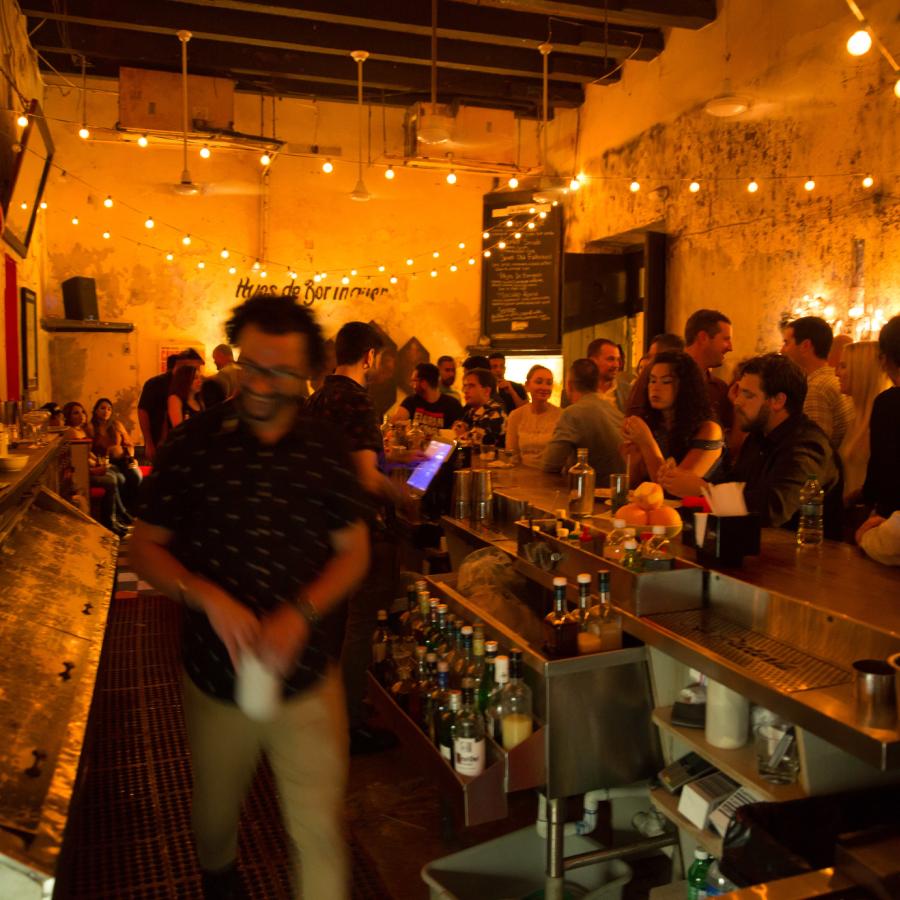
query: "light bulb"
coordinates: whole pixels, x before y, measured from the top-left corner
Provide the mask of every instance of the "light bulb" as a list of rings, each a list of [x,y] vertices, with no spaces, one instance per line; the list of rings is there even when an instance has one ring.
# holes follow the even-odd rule
[[[45,201],[41,201],[40,205],[39,203],[39,207],[42,211],[47,209],[47,202]]]
[[[451,169],[448,173],[446,177],[446,182],[451,185],[455,185],[457,182],[457,177],[454,170]]]
[[[508,180],[507,184],[510,189],[516,189],[519,185],[519,181],[517,177],[513,174]]]
[[[759,189],[758,182],[752,177],[747,186],[747,191],[751,193],[756,193]]]
[[[208,159],[211,155],[211,151],[207,145],[203,145],[199,151],[199,155],[204,159]]]
[[[342,277],[341,282],[342,284],[346,285],[350,283],[350,278],[346,275]]]
[[[182,244],[185,246],[190,246],[192,242],[190,234],[186,234],[182,239]]]
[[[383,273],[386,269],[387,268],[383,265],[379,265],[378,267],[378,271],[381,273]]]
[[[406,260],[406,264],[407,266],[411,266],[414,264],[414,260],[411,258],[407,258]]]
[[[264,269],[259,272],[259,277],[262,278],[266,278],[268,274],[266,270]]]
[[[476,261],[474,257],[470,257],[467,262],[468,262],[469,265],[475,265],[475,263]]]
[[[482,236],[484,240],[488,240],[490,238],[490,234],[488,231],[484,231],[482,235]]]
[[[812,176],[809,176],[804,184],[804,188],[808,193],[815,189],[816,183]]]
[[[510,228],[514,227],[514,222],[512,219],[508,219],[505,224],[506,224],[506,227]]]
[[[166,260],[170,262],[174,260],[174,254],[170,252],[166,254]]]
[[[559,201],[554,199],[551,203],[552,208],[553,207],[557,207],[559,202]]]
[[[205,269],[205,265],[206,265],[204,261],[199,261],[197,264],[197,268],[201,270]]]
[[[640,191],[641,187],[640,182],[635,178],[633,178],[629,186],[629,190],[634,193]]]
[[[113,201],[112,197],[108,195],[103,202],[104,207],[109,208],[113,207]]]
[[[288,272],[289,277],[292,281],[297,279],[298,275],[296,271],[290,269]]]
[[[326,159],[322,165],[322,171],[326,174],[330,174],[334,171],[334,166],[330,159]]]
[[[152,216],[148,216],[144,224],[147,229],[152,229],[156,226]]]
[[[18,126],[23,128],[27,126],[28,122],[27,114],[23,113],[18,116],[17,121]]]
[[[484,250],[483,253],[484,258],[490,258],[492,254],[490,250]]]
[[[395,284],[399,281],[398,280],[397,276],[394,275],[390,276],[389,281],[391,284]]]
[[[527,228],[530,230],[534,230],[536,226],[534,222],[530,222],[528,223],[527,224]]]
[[[264,166],[268,166],[271,162],[271,156],[267,152],[263,152],[263,153],[260,157],[260,163]]]
[[[497,247],[502,250],[506,248],[506,246],[507,246],[505,241],[499,241]]]
[[[79,130],[78,134],[81,139],[85,140],[90,137],[90,133],[86,125],[82,125],[82,126]]]
[[[693,193],[699,192],[701,186],[699,182],[695,179],[690,182],[689,187],[689,191]]]
[[[547,218],[547,211],[540,211],[539,216],[542,220]]]
[[[260,262],[257,258],[252,265],[253,270],[257,271],[260,270],[261,266]]]
[[[458,249],[462,250],[466,248],[465,242],[459,242],[458,245]]]
[[[393,180],[395,176],[395,173],[392,166],[389,165],[385,172],[385,178],[388,180]]]
[[[431,270],[430,275],[432,278],[437,278],[438,274],[437,270],[432,269],[434,270]]]
[[[109,231],[104,231],[102,234],[103,239],[108,240],[112,237]]]
[[[358,273],[356,269],[351,269],[350,273],[351,277],[353,277],[357,276]]]
[[[517,232],[514,234],[514,238],[517,240],[521,239],[522,235],[522,233],[521,232]]]
[[[322,278],[322,277],[319,273],[315,273],[313,277],[313,281],[317,283],[321,282]]]
[[[529,214],[534,215],[536,212],[536,208],[533,206],[529,208]]]
[[[577,178],[573,177],[569,184],[569,190],[574,192],[578,190],[581,186],[581,182]]]
[[[587,175],[582,171],[575,176],[578,182],[583,185],[587,180]]]
[[[319,274],[321,274],[321,277],[323,280],[327,278],[327,274],[329,274],[325,271],[323,271]]]
[[[20,208],[23,210],[27,210],[28,206],[27,202],[23,201],[20,204]]]
[[[236,274],[237,270],[235,266],[230,266],[228,270],[229,274],[233,275]]]
[[[137,143],[139,147],[143,148],[147,147],[149,142],[147,135],[142,135],[138,137]]]
[[[864,29],[860,29],[852,34],[848,40],[846,45],[848,53],[854,57],[858,57],[867,53],[870,49],[872,45],[872,38],[868,31]]]
[[[449,268],[451,272],[455,272],[458,270],[458,266],[455,264],[451,264]]]
[[[223,259],[228,259],[230,255],[229,250],[228,252],[227,248],[223,248],[221,252],[220,253],[220,257]]]
[[[874,183],[874,178],[870,175],[866,175],[862,180],[862,184],[863,188],[868,189],[872,187]]]
[[[438,251],[433,251],[432,256],[436,259],[440,257],[440,252]]]
[[[897,97],[900,98],[900,78],[898,78],[898,79],[895,83],[894,88],[894,92]]]
[[[77,216],[73,216],[71,220],[72,225],[76,225],[76,227],[79,223],[79,220]]]

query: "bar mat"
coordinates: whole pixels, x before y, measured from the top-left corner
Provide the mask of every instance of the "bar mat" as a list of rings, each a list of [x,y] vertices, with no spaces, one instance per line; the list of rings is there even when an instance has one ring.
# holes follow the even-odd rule
[[[138,591],[136,597],[112,604],[84,746],[78,788],[72,805],[53,898],[61,900],[201,900],[200,876],[190,828],[190,768],[181,711],[179,651],[180,608],[167,598]],[[239,855],[245,885],[251,900],[291,900],[287,838],[282,826],[271,769],[263,762],[245,801],[241,822]],[[387,900],[390,895],[369,856],[350,836],[348,842],[352,860],[352,900]]]

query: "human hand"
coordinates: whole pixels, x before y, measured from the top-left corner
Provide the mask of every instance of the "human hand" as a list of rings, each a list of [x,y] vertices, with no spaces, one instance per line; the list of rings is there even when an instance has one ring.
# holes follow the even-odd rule
[[[646,422],[638,416],[629,416],[623,421],[622,431],[624,439],[640,448],[653,440],[652,434]]]
[[[465,438],[468,433],[468,427],[464,420],[456,420],[452,426],[453,430],[460,439]]]
[[[215,584],[202,578],[193,578],[186,586],[186,600],[196,605],[206,614],[213,629],[225,646],[232,663],[236,669],[242,650],[254,649],[260,630],[260,623],[252,611]]]
[[[263,665],[285,678],[289,677],[296,666],[302,652],[308,642],[310,634],[310,625],[297,608],[285,602],[273,612],[267,615],[262,621],[255,649],[256,654]]]
[[[878,515],[871,515],[857,530],[855,534],[855,540],[857,544],[859,544],[863,535],[869,530],[882,524],[886,519]]]
[[[504,391],[508,393],[512,393],[512,388],[509,381],[505,379],[497,379],[496,386],[498,391]]]
[[[657,481],[665,491],[677,497],[692,496],[700,496],[705,482],[701,477],[690,472],[674,467],[668,468],[657,474]]]

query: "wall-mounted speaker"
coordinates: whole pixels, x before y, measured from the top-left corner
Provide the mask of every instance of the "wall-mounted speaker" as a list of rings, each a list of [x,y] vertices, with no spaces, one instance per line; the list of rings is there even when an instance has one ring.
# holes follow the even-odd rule
[[[62,284],[65,318],[75,320],[91,320],[95,321],[99,319],[95,279],[82,276],[76,276],[66,280]]]

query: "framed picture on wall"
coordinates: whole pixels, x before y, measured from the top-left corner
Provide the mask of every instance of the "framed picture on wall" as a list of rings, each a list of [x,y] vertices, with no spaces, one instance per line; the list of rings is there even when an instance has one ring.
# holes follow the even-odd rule
[[[20,289],[21,305],[21,336],[23,387],[30,392],[38,388],[38,344],[37,321],[37,298],[34,291],[24,287]]]

